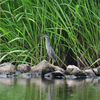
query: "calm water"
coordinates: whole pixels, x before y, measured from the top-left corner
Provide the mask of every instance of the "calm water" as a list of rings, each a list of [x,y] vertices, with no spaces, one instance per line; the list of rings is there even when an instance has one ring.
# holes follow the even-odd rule
[[[10,78],[0,78],[0,100],[100,100],[100,80],[96,79],[85,79],[81,80],[77,79],[70,79],[62,80],[64,79],[47,80],[43,80],[40,78],[37,79],[33,78],[29,79],[17,78],[16,79]]]

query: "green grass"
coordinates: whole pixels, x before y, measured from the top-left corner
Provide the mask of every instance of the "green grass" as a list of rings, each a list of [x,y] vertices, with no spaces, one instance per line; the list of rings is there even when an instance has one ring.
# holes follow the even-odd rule
[[[27,63],[31,65],[38,64],[41,60],[45,59],[49,60],[46,51],[45,42],[46,44],[45,39],[38,37],[38,35],[43,34],[48,34],[50,38],[51,45],[55,51],[57,56],[57,62],[59,66],[62,66],[64,62],[66,65],[75,63],[79,63],[81,64],[77,66],[84,66],[86,67],[91,65],[98,66],[100,65],[100,31],[99,33],[100,27],[100,14],[98,13],[100,8],[100,1],[94,0],[83,0],[85,1],[77,0],[51,0],[53,1],[45,0],[42,1],[38,0],[3,0],[1,1],[0,20],[0,43],[1,41],[0,48],[0,62],[2,62],[9,61],[9,62],[17,64],[22,63]]]

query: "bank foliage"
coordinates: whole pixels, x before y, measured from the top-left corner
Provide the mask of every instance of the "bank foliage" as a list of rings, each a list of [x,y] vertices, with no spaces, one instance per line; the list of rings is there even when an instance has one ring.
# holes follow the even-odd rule
[[[0,62],[3,62],[8,61],[16,64],[21,63],[27,63],[32,65],[36,64],[42,60],[45,59],[49,60],[46,52],[45,39],[43,38],[38,37],[38,35],[43,34],[47,34],[50,36],[51,44],[55,51],[57,56],[57,63],[59,66],[63,66],[63,64],[76,64],[79,66],[89,66],[93,63],[93,66],[99,66],[100,64],[99,57],[100,59],[100,5],[100,1],[98,0],[45,0],[1,0],[0,8]]]

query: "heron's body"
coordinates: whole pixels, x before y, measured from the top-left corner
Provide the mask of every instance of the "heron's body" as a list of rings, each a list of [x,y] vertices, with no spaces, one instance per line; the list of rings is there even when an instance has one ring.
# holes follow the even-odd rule
[[[54,62],[56,62],[56,57],[55,53],[50,44],[50,40],[48,35],[41,35],[44,36],[46,39],[46,45],[47,53],[49,57],[49,58],[53,59]]]

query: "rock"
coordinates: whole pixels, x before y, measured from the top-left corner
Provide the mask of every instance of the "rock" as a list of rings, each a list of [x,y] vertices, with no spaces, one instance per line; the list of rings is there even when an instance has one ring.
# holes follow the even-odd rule
[[[95,73],[93,72],[91,68],[89,69],[84,70],[86,74],[90,77],[95,77]],[[97,68],[93,68],[93,69],[97,74]]]
[[[100,65],[98,68],[97,66],[97,72],[99,76],[100,74]]]
[[[8,78],[6,74],[0,74],[0,78]]]
[[[46,79],[51,80],[53,77],[51,72],[44,75],[45,80]]]
[[[74,72],[79,71],[80,71],[80,69],[74,65],[68,65],[67,70],[70,74],[74,74]]]
[[[81,71],[79,68],[74,65],[68,65],[67,70],[69,73],[73,75],[78,72]]]
[[[56,71],[60,71],[63,72],[65,71],[61,68],[57,66],[55,66],[51,64],[50,64],[45,60],[42,61],[38,64],[35,66],[31,68],[31,72],[39,72],[37,71],[41,72],[41,73],[43,76],[48,73]]]
[[[52,71],[53,78],[65,78],[65,75],[60,71],[54,71],[53,73]]]
[[[29,72],[31,69],[29,65],[27,64],[20,64],[19,66],[18,64],[17,70],[23,73]]]
[[[0,64],[0,74],[11,74],[15,73],[15,66],[13,64],[9,63],[2,63],[4,64]]]
[[[70,72],[66,69],[64,73],[66,75],[70,75]]]
[[[41,78],[41,72],[32,72],[31,75],[32,78]]]
[[[61,79],[65,78],[65,75],[60,71],[53,71],[55,72],[48,73],[43,76],[47,79],[51,79],[50,80],[53,78],[54,79]]]
[[[79,68],[74,65],[68,65],[67,70],[70,74],[70,75],[81,76],[86,76],[87,75],[84,71],[79,69]]]
[[[68,79],[74,79],[78,77],[74,75],[73,75],[66,75],[64,76]]]

